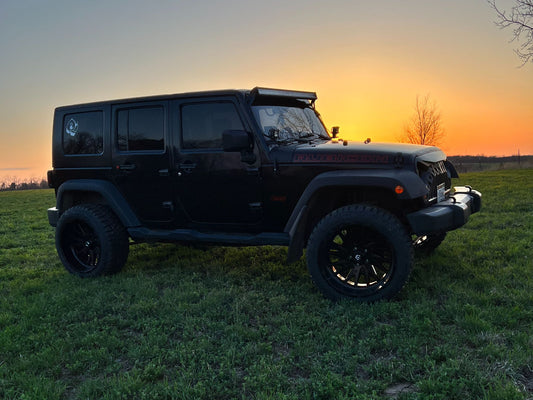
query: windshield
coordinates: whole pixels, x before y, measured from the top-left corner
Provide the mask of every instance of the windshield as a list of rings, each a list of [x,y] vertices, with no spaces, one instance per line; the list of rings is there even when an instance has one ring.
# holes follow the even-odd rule
[[[255,118],[263,133],[270,141],[278,143],[301,142],[308,142],[320,138],[329,140],[329,137],[323,124],[315,111],[309,107],[304,107],[277,105],[256,105],[251,107]]]

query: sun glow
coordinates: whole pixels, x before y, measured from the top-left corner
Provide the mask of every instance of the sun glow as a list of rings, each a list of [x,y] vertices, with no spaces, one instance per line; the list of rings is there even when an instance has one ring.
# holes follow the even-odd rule
[[[430,94],[440,110],[446,137],[440,147],[450,155],[494,155],[533,154],[533,94],[532,64],[520,68],[505,34],[493,25],[492,9],[482,3],[451,0],[454,5],[416,0],[413,7],[406,7],[400,2],[385,5],[379,2],[367,3],[339,0],[335,4],[297,1],[279,3],[259,2],[214,3],[208,8],[200,1],[182,5],[162,3],[157,5],[141,4],[125,12],[121,2],[110,4],[106,13],[96,4],[83,6],[84,23],[80,24],[68,16],[79,15],[79,3],[66,3],[51,12],[45,4],[28,7],[8,2],[2,12],[9,16],[0,26],[0,46],[3,58],[0,85],[4,101],[0,111],[0,176],[10,175],[43,176],[51,166],[51,133],[53,110],[57,106],[109,99],[213,89],[265,87],[317,92],[317,106],[328,128],[340,125],[340,137],[351,141],[394,142],[399,140],[412,113],[416,96]]]

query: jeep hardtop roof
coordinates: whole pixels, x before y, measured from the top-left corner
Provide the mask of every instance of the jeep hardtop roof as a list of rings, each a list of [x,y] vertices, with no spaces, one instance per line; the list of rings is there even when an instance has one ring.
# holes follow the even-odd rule
[[[318,98],[315,92],[299,91],[256,87],[250,90],[242,89],[230,89],[206,91],[188,92],[171,94],[167,94],[127,98],[101,101],[75,104],[57,107],[55,111],[60,111],[73,108],[96,107],[112,103],[117,104],[137,103],[147,101],[163,101],[184,98],[196,98],[222,96],[234,95],[243,99],[250,96],[251,102],[257,97],[266,97],[289,98],[305,100],[313,102]]]

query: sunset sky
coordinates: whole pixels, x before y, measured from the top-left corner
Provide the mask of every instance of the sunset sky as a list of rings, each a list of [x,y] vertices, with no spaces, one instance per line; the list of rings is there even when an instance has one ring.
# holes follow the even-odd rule
[[[533,63],[520,67],[520,61],[513,52],[512,33],[494,26],[495,14],[484,0],[429,0],[377,1],[335,0],[321,1],[305,0],[146,1],[0,0],[0,177],[43,177],[51,166],[51,135],[53,111],[56,106],[108,99],[201,90],[233,88],[248,89],[258,86],[316,91],[318,96],[317,106],[328,128],[335,125],[341,126],[341,137],[356,141],[371,137],[373,142],[396,141],[413,112],[416,96],[429,94],[441,111],[446,140],[441,147],[450,155],[494,155],[533,154]],[[503,7],[513,2],[500,0]]]

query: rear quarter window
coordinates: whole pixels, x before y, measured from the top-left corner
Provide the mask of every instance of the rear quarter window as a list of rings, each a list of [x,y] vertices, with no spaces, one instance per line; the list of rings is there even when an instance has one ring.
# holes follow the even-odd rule
[[[64,154],[71,155],[98,155],[103,153],[103,111],[92,111],[88,112],[65,114],[63,121],[63,129],[62,133],[63,141],[63,148]]]

